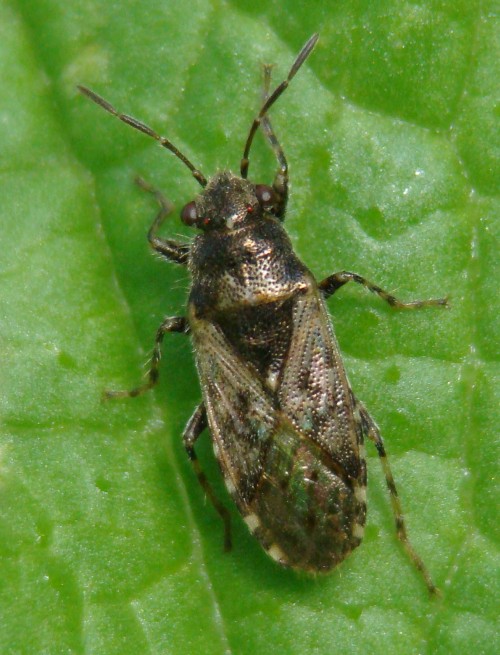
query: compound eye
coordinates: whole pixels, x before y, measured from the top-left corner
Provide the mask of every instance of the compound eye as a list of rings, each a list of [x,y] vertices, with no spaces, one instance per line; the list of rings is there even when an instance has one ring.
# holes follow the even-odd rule
[[[198,218],[195,201],[191,201],[184,206],[180,213],[180,216],[183,223],[189,226],[197,225]]]
[[[272,187],[265,185],[256,185],[255,190],[256,195],[260,205],[264,208],[272,208],[276,201],[276,195]]]

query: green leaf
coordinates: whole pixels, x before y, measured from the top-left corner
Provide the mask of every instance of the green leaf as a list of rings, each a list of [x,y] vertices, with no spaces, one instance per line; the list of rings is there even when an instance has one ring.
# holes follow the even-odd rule
[[[2,374],[0,461],[0,651],[6,654],[71,653],[364,653],[405,654],[494,653],[498,604],[498,441],[499,305],[496,279],[498,255],[498,136],[494,101],[499,26],[489,2],[456,1],[323,3],[193,2],[106,3],[95,0],[24,0],[0,5],[1,312]],[[156,207],[131,181],[137,172],[162,189],[178,209],[200,190],[185,167],[170,154],[77,94],[76,84],[86,84],[118,107],[164,133],[208,176],[224,166],[237,170],[247,132],[260,100],[260,63],[273,61],[275,82],[283,78],[302,44],[316,30],[322,35],[316,50],[272,111],[273,123],[290,162],[292,188],[287,225],[299,254],[320,279],[336,270],[354,270],[406,299],[451,295],[451,309],[396,313],[360,288],[343,288],[329,303],[353,387],[381,427],[403,503],[411,539],[443,592],[442,599],[432,600],[395,537],[389,501],[375,452],[369,458],[369,523],[364,544],[331,575],[313,580],[279,568],[263,553],[233,509],[233,553],[222,553],[222,525],[198,485],[184,454],[180,434],[200,396],[189,340],[177,334],[165,339],[160,386],[137,400],[100,403],[102,389],[136,386],[162,316],[184,313],[188,280],[186,272],[150,257],[145,236]],[[252,152],[250,175],[255,181],[271,182],[276,164],[259,134]],[[230,504],[205,434],[198,445],[201,462],[226,505]],[[174,215],[163,231],[170,236],[191,234]]]

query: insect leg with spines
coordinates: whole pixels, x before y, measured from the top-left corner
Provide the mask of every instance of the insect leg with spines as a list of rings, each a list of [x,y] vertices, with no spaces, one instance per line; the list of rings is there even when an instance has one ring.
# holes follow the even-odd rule
[[[407,534],[406,525],[397,489],[379,429],[362,404],[358,401],[356,401],[362,424],[364,434],[375,444],[380,460],[390,496],[391,503],[395,524],[397,537],[402,544],[406,552],[415,566],[421,573],[430,593],[438,595],[441,593],[434,583],[427,568],[410,541]]]
[[[362,404],[355,398],[355,407],[356,417],[361,423],[363,436],[370,439],[375,445],[378,453],[389,492],[392,510],[394,518],[397,536],[414,565],[421,572],[430,594],[439,594],[439,590],[434,583],[425,565],[408,538],[405,521],[397,489],[381,435],[378,427]],[[449,301],[445,298],[409,301],[402,301],[358,274],[346,271],[342,271],[331,275],[324,279],[318,285],[325,299],[333,295],[337,290],[350,281],[356,282],[376,294],[394,308],[405,309],[416,309],[431,306],[447,306]]]
[[[202,469],[194,449],[194,445],[198,438],[208,426],[207,415],[204,403],[203,402],[198,405],[187,424],[183,434],[183,443],[196,475],[199,482],[213,506],[223,521],[224,525],[224,551],[230,551],[232,546],[231,531],[231,520],[229,511],[218,498]]]
[[[159,377],[159,365],[161,358],[161,347],[164,336],[167,332],[175,332],[189,334],[189,327],[185,317],[174,316],[165,318],[158,329],[156,334],[154,346],[147,375],[147,382],[130,390],[106,390],[103,395],[105,399],[125,397],[136,397],[141,395],[153,388],[157,384]]]
[[[182,243],[169,239],[165,239],[158,236],[158,232],[167,217],[173,210],[173,205],[164,197],[162,193],[150,185],[140,177],[136,177],[135,181],[138,186],[145,191],[153,195],[159,204],[160,209],[147,234],[147,238],[152,248],[170,262],[177,263],[181,265],[187,265],[190,246],[186,243]]]
[[[182,265],[186,265],[189,251],[189,245],[170,240],[166,240],[157,236],[157,232],[166,218],[172,212],[172,206],[160,192],[140,178],[136,178],[136,182],[140,188],[154,195],[160,207],[159,211],[148,232],[148,240],[152,248],[159,253],[169,261]],[[159,377],[159,366],[161,358],[161,347],[164,336],[167,332],[175,332],[189,334],[189,326],[186,317],[178,316],[174,317],[166,317],[158,328],[155,339],[154,347],[147,376],[147,382],[130,390],[105,390],[104,399],[123,397],[135,397],[143,394],[155,386]]]
[[[376,294],[394,308],[403,309],[415,309],[432,306],[448,306],[448,299],[444,298],[420,300],[408,301],[401,301],[392,294],[382,289],[382,288],[356,273],[346,271],[342,271],[333,274],[321,281],[318,286],[322,291],[325,298],[329,298],[332,295],[340,288],[350,281],[356,282]]]

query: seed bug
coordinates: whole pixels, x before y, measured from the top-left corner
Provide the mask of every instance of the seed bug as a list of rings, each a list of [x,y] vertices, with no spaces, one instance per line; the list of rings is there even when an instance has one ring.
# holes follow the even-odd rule
[[[139,185],[154,195],[161,208],[148,233],[149,244],[167,260],[187,267],[192,279],[186,316],[165,317],[157,332],[147,383],[130,391],[108,391],[106,397],[138,396],[154,386],[158,380],[162,341],[167,331],[191,334],[203,397],[189,421],[183,435],[184,445],[201,485],[224,522],[226,550],[231,546],[230,515],[213,491],[198,462],[194,447],[203,430],[210,428],[214,450],[228,490],[250,530],[270,556],[283,566],[314,573],[330,571],[361,543],[366,521],[366,484],[365,437],[374,442],[387,483],[398,536],[414,565],[419,569],[430,592],[437,591],[425,565],[409,541],[399,499],[379,429],[350,387],[324,301],[350,280],[364,286],[395,308],[415,308],[447,304],[446,299],[403,302],[355,273],[342,270],[319,282],[298,258],[283,227],[288,198],[288,162],[267,114],[315,47],[318,37],[315,33],[302,48],[285,79],[270,92],[271,66],[264,67],[264,95],[261,107],[252,124],[244,147],[239,176],[225,170],[208,179],[166,138],[138,120],[121,113],[93,91],[79,86],[84,95],[125,123],[155,139],[183,162],[203,189],[200,194],[180,211],[183,223],[200,231],[189,244],[159,237],[158,232],[172,208],[162,195],[141,179]],[[259,126],[274,152],[278,165],[272,186],[247,181],[251,147]]]

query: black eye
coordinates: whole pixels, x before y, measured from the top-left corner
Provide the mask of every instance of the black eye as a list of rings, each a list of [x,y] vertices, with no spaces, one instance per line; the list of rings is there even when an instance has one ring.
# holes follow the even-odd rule
[[[255,185],[255,192],[260,205],[265,208],[272,208],[276,201],[276,195],[272,187],[265,185]]]
[[[181,220],[188,226],[192,226],[197,224],[198,218],[196,207],[195,201],[193,201],[186,204],[183,208],[180,213]]]

